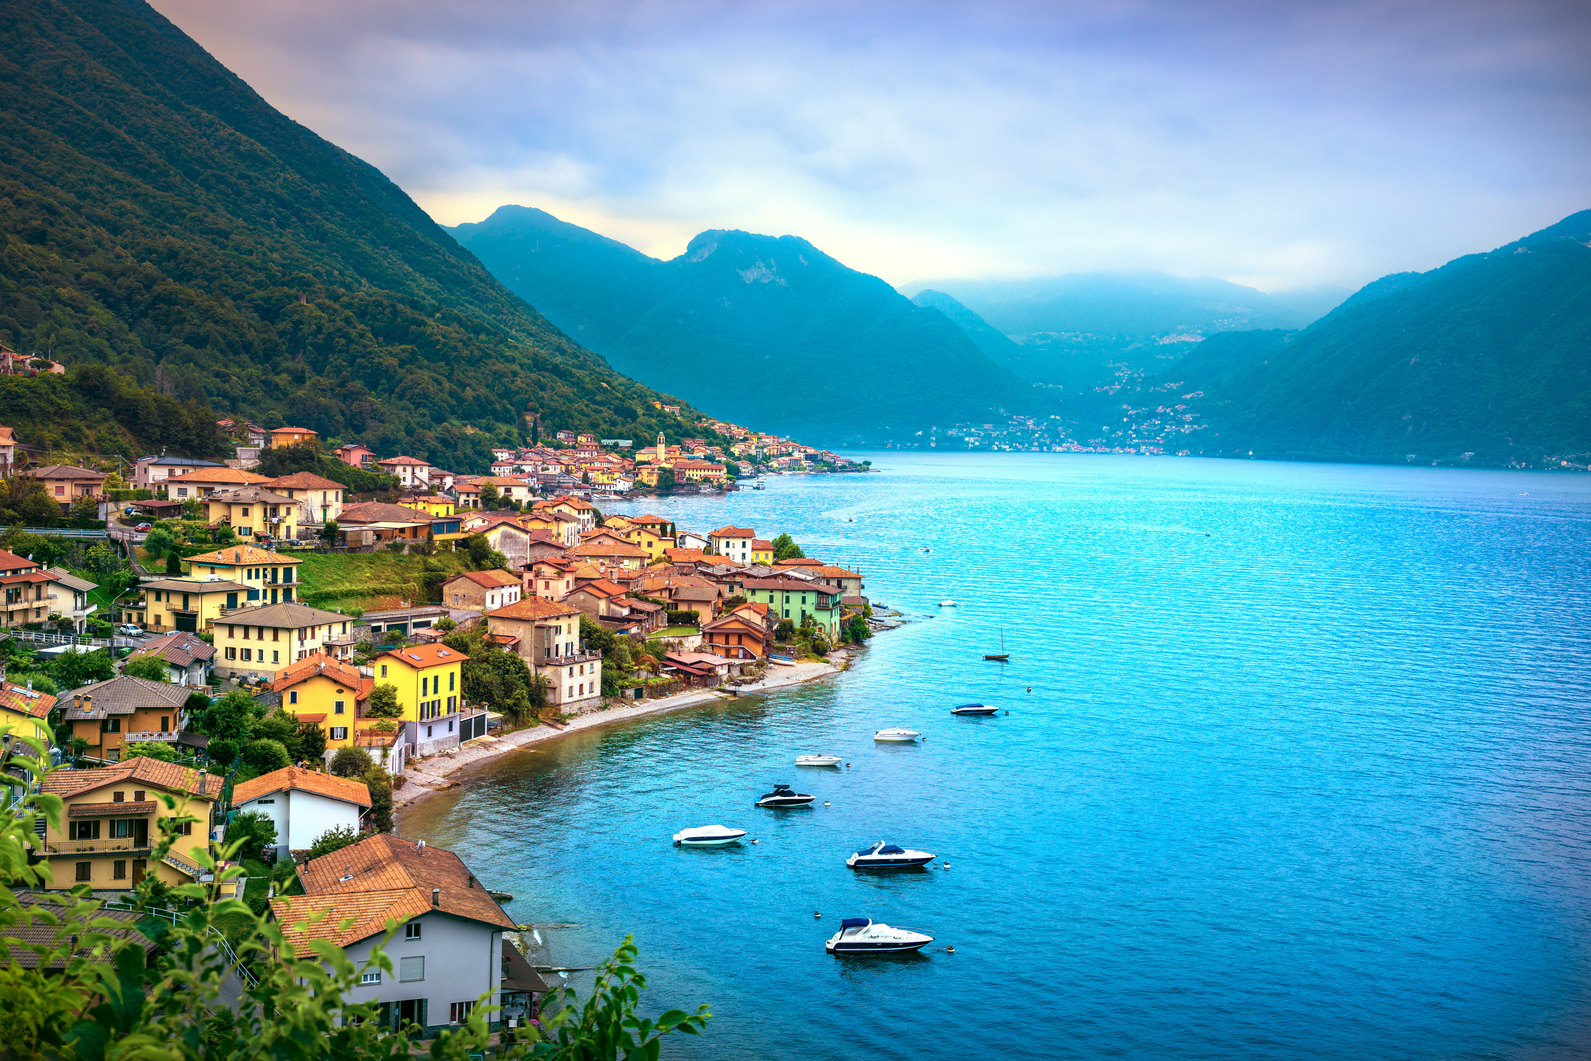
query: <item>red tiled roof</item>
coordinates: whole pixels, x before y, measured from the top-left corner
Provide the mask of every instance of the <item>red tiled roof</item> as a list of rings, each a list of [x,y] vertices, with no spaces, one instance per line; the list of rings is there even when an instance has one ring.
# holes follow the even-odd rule
[[[188,558],[190,563],[225,565],[231,566],[301,564],[303,559],[270,551],[250,545],[234,545]]]
[[[235,786],[232,798],[233,804],[240,805],[270,793],[293,790],[303,791],[369,808],[372,804],[368,788],[363,782],[326,773],[311,771],[289,766]]]
[[[710,532],[709,538],[755,538],[755,531],[751,528],[742,528],[731,526],[726,526]]]
[[[224,784],[224,777],[213,774],[203,774],[186,767],[141,756],[113,765],[96,769],[58,771],[47,776],[42,783],[43,791],[66,797],[129,781],[136,781],[174,793],[201,794],[209,799],[220,795]]]
[[[318,675],[323,675],[339,684],[358,689],[363,679],[357,669],[330,656],[317,654],[283,668],[269,687],[273,691],[280,692]]]
[[[483,571],[464,572],[447,581],[452,582],[460,578],[467,579],[485,588],[494,588],[520,584],[520,578],[500,569],[492,569]]]
[[[378,656],[395,658],[409,666],[416,669],[466,661],[471,658],[459,650],[438,644],[431,644],[382,651]]]
[[[301,471],[268,481],[267,485],[278,488],[333,490],[342,490],[346,487],[338,482],[319,476],[307,471]]]
[[[555,618],[578,614],[578,610],[569,605],[532,597],[487,613],[488,618],[527,620],[532,621]]]
[[[46,718],[49,712],[56,704],[57,697],[38,690],[30,690],[25,687],[8,681],[0,685],[0,708],[34,718]]]

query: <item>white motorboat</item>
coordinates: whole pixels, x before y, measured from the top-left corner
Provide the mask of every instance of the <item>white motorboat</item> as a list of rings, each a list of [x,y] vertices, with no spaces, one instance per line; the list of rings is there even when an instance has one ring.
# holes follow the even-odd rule
[[[762,796],[756,801],[755,806],[770,808],[785,808],[806,806],[814,801],[816,796],[794,792],[790,785],[775,783],[773,791]]]
[[[842,758],[838,756],[818,755],[802,755],[795,758],[795,765],[805,767],[828,767],[837,766],[842,762]]]
[[[681,846],[703,847],[722,846],[737,843],[741,837],[746,836],[746,830],[729,828],[719,824],[685,829],[673,835],[674,843]]]
[[[907,929],[897,929],[887,925],[874,923],[869,918],[849,918],[842,920],[840,931],[825,942],[826,951],[832,954],[882,954],[915,951],[932,942],[934,937]]]
[[[874,736],[875,742],[896,743],[907,743],[916,741],[921,734],[917,731],[901,728],[888,728],[877,731]]]
[[[846,864],[854,869],[875,870],[889,870],[921,867],[932,862],[936,856],[932,853],[902,848],[881,840],[865,849],[860,850],[846,859]]]
[[[951,714],[959,716],[991,716],[997,714],[997,708],[981,704],[964,704],[951,709]]]
[[[939,602],[938,606],[942,608],[947,607],[957,607],[958,605],[954,599],[947,599]]]
[[[766,488],[765,482],[761,477],[753,481],[753,490],[762,490]]]

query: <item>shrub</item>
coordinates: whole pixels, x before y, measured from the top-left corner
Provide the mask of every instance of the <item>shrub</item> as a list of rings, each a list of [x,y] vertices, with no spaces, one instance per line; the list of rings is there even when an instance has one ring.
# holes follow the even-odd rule
[[[401,718],[402,711],[395,686],[389,683],[382,683],[374,686],[369,695],[367,703],[367,716],[377,718]]]
[[[292,760],[285,746],[279,741],[268,739],[257,739],[249,743],[243,752],[242,759],[244,764],[256,771],[256,776],[263,775],[288,766],[292,764]]]
[[[311,860],[358,842],[359,836],[353,829],[346,827],[337,827],[327,831],[316,838],[312,843],[308,856]]]
[[[169,677],[169,672],[164,662],[155,656],[145,656],[129,660],[124,664],[123,674],[152,681],[167,682]]]
[[[337,776],[348,778],[360,777],[375,768],[374,761],[365,749],[354,747],[344,747],[335,753],[329,765],[329,772]]]
[[[261,858],[264,848],[276,846],[277,830],[271,818],[263,813],[249,812],[238,814],[228,825],[225,833],[228,844],[237,843],[241,845],[237,853],[239,858]]]
[[[224,739],[211,739],[208,744],[207,753],[212,762],[223,767],[228,766],[236,759],[238,751],[237,745],[233,740]]]

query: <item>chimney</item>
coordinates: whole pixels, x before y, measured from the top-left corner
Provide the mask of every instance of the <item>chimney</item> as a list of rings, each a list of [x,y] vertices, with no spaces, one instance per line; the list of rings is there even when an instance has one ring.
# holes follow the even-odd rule
[[[432,906],[435,908],[439,907],[440,895],[440,888],[432,888]]]
[[[82,707],[84,711],[92,711],[93,698],[92,694],[82,694]]]
[[[73,706],[74,710],[79,710],[82,706],[82,695],[79,693],[73,693]]]
[[[468,888],[473,890],[475,886],[475,878],[473,874],[468,875]]]

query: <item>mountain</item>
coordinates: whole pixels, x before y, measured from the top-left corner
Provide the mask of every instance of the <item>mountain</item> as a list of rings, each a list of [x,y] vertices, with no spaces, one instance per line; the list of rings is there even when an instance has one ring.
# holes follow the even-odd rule
[[[1369,284],[1302,332],[1235,333],[1212,336],[1162,378],[1206,393],[1199,407],[1211,425],[1204,452],[1379,461],[1432,460],[1500,464],[1576,458],[1582,466],[1591,452],[1591,213],[1590,209],[1492,252],[1462,257],[1430,272],[1395,274]]]
[[[935,281],[931,287],[948,293],[999,331],[1018,339],[1053,334],[1073,333],[1142,338],[1182,331],[1210,332],[1241,329],[1301,328],[1332,309],[1348,292],[1330,287],[1269,295],[1255,289],[1217,279],[1186,279],[1160,274],[1093,273],[1012,281]]]
[[[465,469],[486,465],[492,444],[519,440],[526,412],[539,413],[541,426],[649,438],[659,430],[690,432],[651,406],[661,396],[621,376],[507,290],[379,171],[283,116],[142,0],[15,0],[0,11],[0,336],[19,349],[48,351],[69,365],[106,364],[166,394],[273,423],[285,422]]]
[[[939,310],[915,305],[880,279],[848,268],[802,239],[717,230],[700,233],[677,258],[662,262],[537,209],[506,205],[478,224],[460,225],[452,233],[511,290],[539,308],[559,328],[601,354],[618,370],[643,382],[679,394],[709,413],[800,434],[802,438],[852,444],[907,436],[930,426],[987,418],[1000,409],[1029,409],[1035,402],[1033,390],[987,357],[956,323]]]

